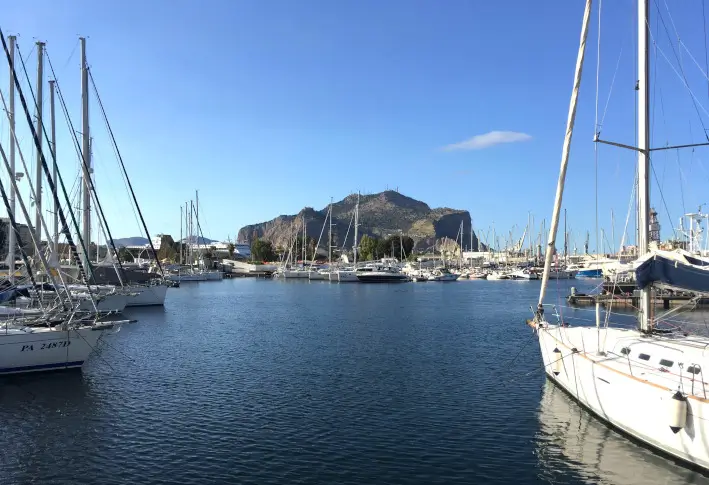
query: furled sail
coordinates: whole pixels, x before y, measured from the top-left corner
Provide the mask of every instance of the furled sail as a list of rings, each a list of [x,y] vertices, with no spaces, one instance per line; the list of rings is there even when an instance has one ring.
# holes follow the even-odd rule
[[[676,252],[659,251],[650,254],[648,258],[639,265],[635,271],[637,287],[642,289],[654,283],[679,289],[697,292],[709,293],[709,270],[705,261]],[[701,264],[691,264],[696,261]]]

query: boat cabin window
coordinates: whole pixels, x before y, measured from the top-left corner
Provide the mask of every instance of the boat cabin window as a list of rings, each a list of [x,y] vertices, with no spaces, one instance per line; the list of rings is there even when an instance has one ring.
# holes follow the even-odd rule
[[[627,347],[625,347],[621,349],[621,354],[624,355],[629,355],[631,350]]]
[[[675,362],[665,359],[661,359],[660,361],[660,365],[667,367],[672,367],[674,363]]]
[[[699,374],[701,371],[701,367],[697,365],[692,365],[687,368],[688,372],[692,374]]]
[[[638,358],[642,360],[646,360],[646,361],[650,359],[650,355],[642,353],[640,354],[639,354]]]

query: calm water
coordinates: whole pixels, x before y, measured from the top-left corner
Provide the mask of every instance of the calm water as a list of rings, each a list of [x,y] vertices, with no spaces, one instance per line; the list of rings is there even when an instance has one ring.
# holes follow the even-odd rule
[[[165,308],[135,310],[129,314],[140,322],[124,326],[118,334],[108,337],[100,355],[94,355],[82,372],[17,377],[0,380],[0,484],[70,484],[80,483],[289,484],[580,483],[658,484],[709,483],[708,479],[661,458],[605,428],[544,379],[532,331],[523,323],[538,293],[539,282],[485,281],[389,285],[330,284],[325,282],[281,282],[248,279],[186,284],[169,292]],[[567,294],[569,284],[551,283],[552,296]],[[580,310],[568,316],[592,319],[591,312]]]

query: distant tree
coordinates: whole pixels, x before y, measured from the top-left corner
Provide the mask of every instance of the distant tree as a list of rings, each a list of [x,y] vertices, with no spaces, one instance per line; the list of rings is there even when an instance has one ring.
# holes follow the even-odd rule
[[[235,249],[235,245],[232,243],[228,243],[227,248],[229,255],[230,258],[234,256]]]
[[[382,245],[382,249],[386,255],[400,259],[402,256],[402,242],[403,244],[403,259],[406,259],[412,252],[414,245],[413,239],[408,236],[391,235],[386,239]]]
[[[177,255],[177,252],[174,247],[175,244],[173,238],[169,235],[162,235],[160,243],[160,248],[157,253],[157,259],[162,260],[174,261]]]
[[[359,249],[358,259],[365,261],[375,259],[378,247],[378,240],[374,238],[367,235],[364,235],[361,239],[358,245]]]
[[[263,240],[258,238],[251,244],[251,251],[252,259],[256,261],[272,261],[276,259],[272,244],[270,241]]]
[[[121,261],[124,262],[133,262],[134,258],[132,254],[126,247],[123,246],[118,249],[118,255]]]
[[[375,253],[375,259],[380,259],[386,257],[391,256],[392,250],[391,243],[386,239],[377,239],[377,243]]]

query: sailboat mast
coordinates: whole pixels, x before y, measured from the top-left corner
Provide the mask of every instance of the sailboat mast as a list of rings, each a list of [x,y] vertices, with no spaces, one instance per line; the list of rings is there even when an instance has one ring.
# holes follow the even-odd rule
[[[179,261],[182,266],[183,263],[183,249],[184,245],[183,234],[183,209],[181,205],[180,208],[180,213],[181,211],[180,218],[180,257]]]
[[[638,236],[638,256],[642,257],[648,252],[649,236],[649,161],[650,138],[649,107],[649,15],[648,0],[638,0],[638,115]],[[651,308],[650,301],[651,291],[650,287],[646,287],[641,292],[639,311],[640,330],[647,332],[651,330]]]
[[[356,270],[358,255],[358,228],[359,224],[358,220],[359,216],[359,200],[360,196],[358,192],[357,196],[357,200],[355,208],[354,232],[354,241],[353,248],[354,264]]]
[[[82,236],[87,253],[84,256],[88,268],[90,261],[89,251],[91,236],[90,228],[91,224],[90,213],[90,191],[91,187],[90,176],[91,159],[90,146],[89,107],[88,74],[86,55],[86,41],[84,37],[80,38],[81,54],[81,73],[82,127],[82,153],[83,161],[82,165],[83,171],[82,199],[83,221]]]
[[[11,61],[10,69],[9,106],[9,111],[8,115],[9,119],[10,140],[9,155],[9,161],[11,170],[10,177],[14,180],[16,175],[15,170],[15,106],[14,61],[15,57],[14,53],[15,49],[16,36],[8,36],[9,46],[9,53]],[[14,283],[15,264],[16,234],[12,224],[8,224],[8,261],[10,283]],[[10,211],[14,217],[16,200],[15,184],[11,184],[10,193]]]
[[[617,255],[618,251],[616,249],[615,234],[615,230],[614,225],[615,227],[614,218],[614,212],[612,208],[611,211],[611,221],[612,241],[612,245],[613,243],[612,249],[613,255]]]
[[[195,233],[197,242],[198,258],[199,258],[198,265],[201,265],[202,259],[202,249],[200,244],[199,225],[199,207],[198,190],[195,190],[195,196],[196,194],[195,203],[195,216],[196,222]]]
[[[37,53],[37,69],[36,102],[36,122],[37,126],[36,131],[40,134],[37,152],[35,193],[35,206],[36,210],[35,227],[37,244],[40,245],[42,232],[41,228],[42,220],[42,166],[41,162],[42,158],[41,149],[42,151],[43,129],[43,60],[45,43],[36,41]]]
[[[331,199],[329,210],[330,217],[329,226],[328,251],[328,253],[329,265],[332,265],[332,199],[333,201],[332,196]]]
[[[463,240],[464,234],[464,222],[465,221],[461,220],[460,231],[460,245],[459,249],[460,253],[459,264],[459,268],[462,268],[463,264],[463,250],[464,238]]]
[[[190,231],[190,263],[194,266],[195,260],[195,240],[194,215],[194,201],[190,200],[190,213],[189,217]]]
[[[565,137],[562,150],[562,156],[559,176],[557,182],[555,200],[545,256],[544,270],[538,303],[538,309],[542,309],[544,299],[547,287],[558,227],[563,196],[565,180],[576,114],[576,110],[582,75],[586,44],[589,29],[592,0],[587,0],[584,13],[580,42],[575,71],[574,82],[569,108]],[[537,317],[541,318],[543,312],[539,311]]]
[[[303,266],[305,266],[305,263],[307,259],[307,251],[306,247],[307,241],[307,223],[306,218],[304,213],[303,218],[303,235],[302,252],[302,256]]]
[[[564,261],[566,264],[568,257],[568,241],[567,220],[567,209],[564,209]]]
[[[55,80],[50,80],[49,83],[50,105],[50,132],[51,136],[50,149],[53,155],[53,182],[56,188],[58,181],[58,169],[56,155],[56,129],[55,106]],[[55,265],[59,264],[58,244],[59,242],[59,208],[55,201],[53,215],[53,240],[51,246],[52,247],[51,260]]]

